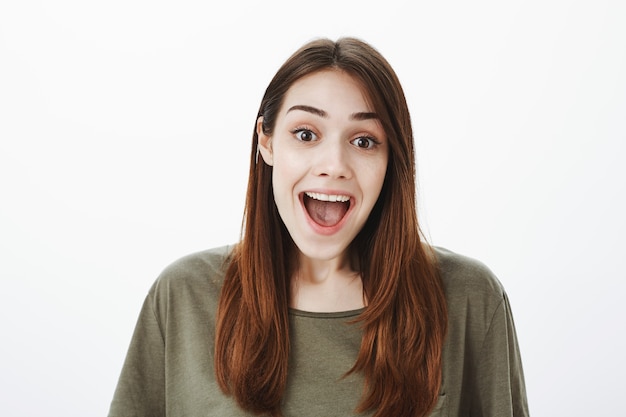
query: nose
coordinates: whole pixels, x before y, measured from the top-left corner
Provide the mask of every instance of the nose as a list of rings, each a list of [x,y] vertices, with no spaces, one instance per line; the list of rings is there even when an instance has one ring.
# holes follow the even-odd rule
[[[349,152],[342,140],[326,138],[326,140],[317,147],[317,152],[315,157],[314,174],[318,176],[326,176],[335,179],[346,179],[352,176]]]

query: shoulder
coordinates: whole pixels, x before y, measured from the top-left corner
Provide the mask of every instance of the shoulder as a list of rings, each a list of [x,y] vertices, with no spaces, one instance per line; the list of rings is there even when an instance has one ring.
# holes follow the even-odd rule
[[[504,410],[513,410],[505,415],[519,415],[527,415],[523,375],[513,320],[505,290],[499,280],[487,266],[478,260],[441,248],[433,248],[438,260],[441,277],[444,285],[448,310],[448,325],[443,354],[443,377],[442,390],[449,398],[458,398],[461,409],[469,413],[476,410],[479,415],[502,415]]]
[[[487,266],[478,260],[438,247],[433,248],[437,258],[446,297],[451,327],[459,326],[464,327],[466,322],[471,322],[474,328],[488,326],[494,315],[504,305],[506,298],[505,290],[499,280]]]
[[[230,260],[230,255],[234,247],[233,245],[228,245],[198,252],[182,257],[168,265],[158,277],[151,288],[148,296],[153,299],[155,310],[166,311],[175,305],[183,305],[204,303],[204,300],[216,301],[219,295],[226,270]]]
[[[506,293],[501,283],[491,270],[483,263],[475,259],[455,253],[444,248],[434,248],[437,257],[447,302],[449,322],[448,335],[448,344],[457,345],[462,341],[476,349],[481,345],[496,316],[505,313],[506,301]]]
[[[157,279],[157,284],[167,283],[170,284],[177,284],[178,282],[200,277],[205,278],[211,277],[218,280],[222,278],[226,267],[227,267],[230,255],[234,246],[232,245],[227,245],[190,254],[180,258],[166,267]]]
[[[504,289],[501,283],[491,270],[482,262],[473,258],[462,255],[441,247],[433,247],[438,263],[442,280],[447,292],[451,295],[467,294],[490,296],[501,300],[504,295]]]

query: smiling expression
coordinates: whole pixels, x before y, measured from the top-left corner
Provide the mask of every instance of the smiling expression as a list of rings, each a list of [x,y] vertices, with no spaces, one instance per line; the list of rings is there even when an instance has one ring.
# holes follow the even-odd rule
[[[378,198],[384,182],[388,159],[388,146],[386,134],[358,81],[344,71],[328,69],[310,74],[296,81],[286,93],[271,136],[264,135],[261,128],[262,118],[257,125],[260,151],[265,162],[273,167],[272,183],[276,206],[283,222],[302,255],[317,260],[345,260],[348,246],[362,228]]]

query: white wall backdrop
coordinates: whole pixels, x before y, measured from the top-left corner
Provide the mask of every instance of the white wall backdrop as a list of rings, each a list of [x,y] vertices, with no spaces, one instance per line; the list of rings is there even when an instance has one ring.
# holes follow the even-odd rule
[[[393,1],[239,2],[110,0],[6,1],[0,3],[0,324],[0,416],[105,416],[141,304],[150,285],[165,266],[184,254],[238,240],[244,196],[249,143],[261,94],[279,65],[301,44],[317,36],[354,35],[369,41],[389,59],[403,82],[416,126],[421,218],[432,243],[481,259],[497,273],[510,295],[522,350],[532,416],[623,415],[625,359],[626,197],[626,3],[619,0],[448,1],[428,2]]]

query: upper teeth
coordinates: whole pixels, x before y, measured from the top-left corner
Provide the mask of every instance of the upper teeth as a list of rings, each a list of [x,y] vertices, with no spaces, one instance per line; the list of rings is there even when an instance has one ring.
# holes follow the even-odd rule
[[[318,200],[322,201],[337,202],[346,202],[350,200],[350,197],[345,195],[331,195],[320,193],[308,192],[304,193],[309,197]]]

